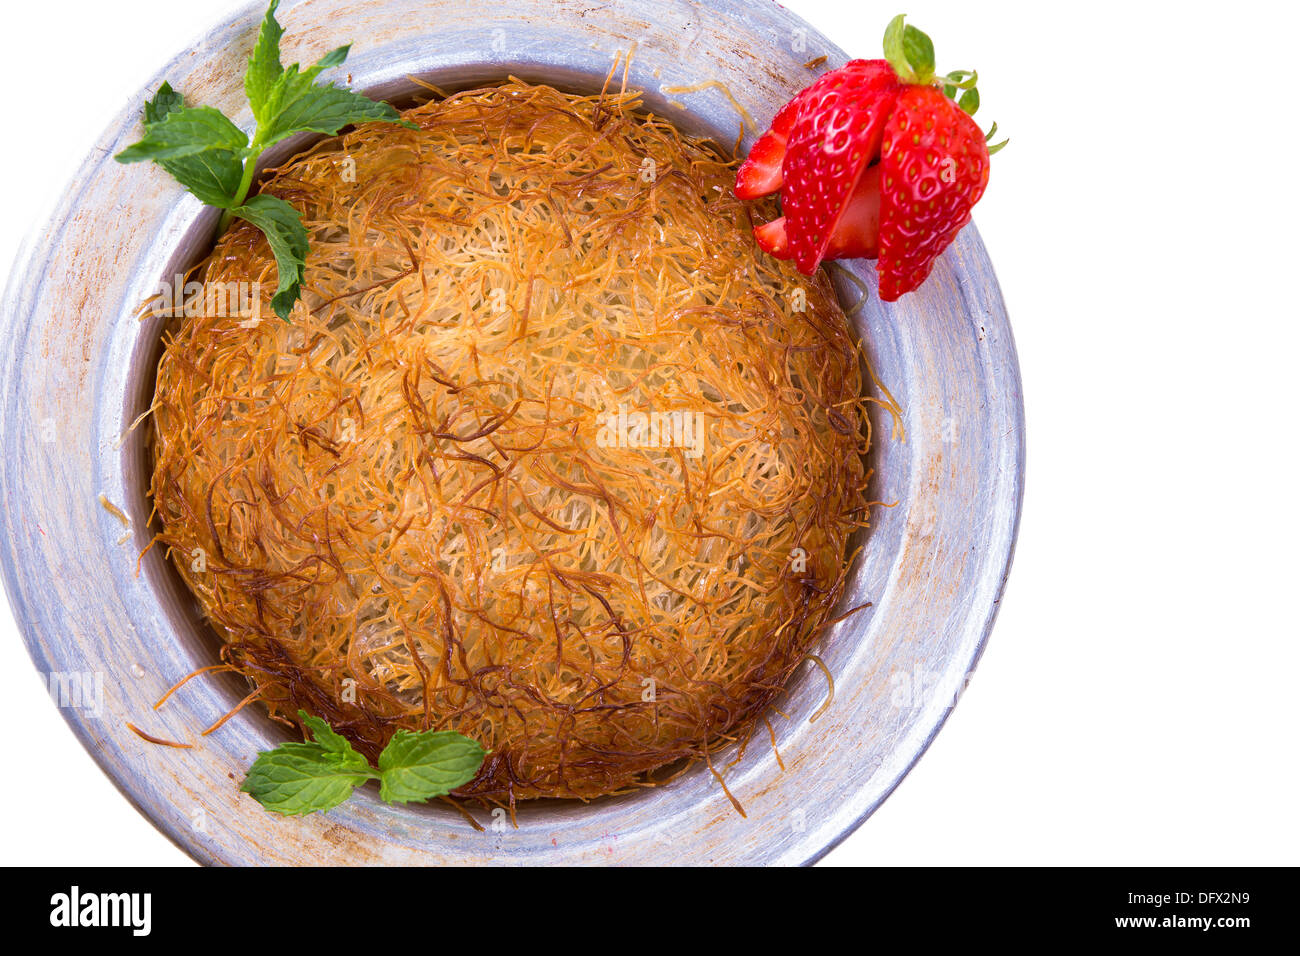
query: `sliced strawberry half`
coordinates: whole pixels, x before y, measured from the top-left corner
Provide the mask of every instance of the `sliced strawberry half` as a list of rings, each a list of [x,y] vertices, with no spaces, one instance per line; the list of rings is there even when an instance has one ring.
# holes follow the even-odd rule
[[[827,74],[811,86],[802,91],[784,105],[774,118],[770,127],[752,146],[746,159],[737,170],[735,195],[742,200],[756,199],[776,192],[782,188],[784,181],[782,166],[786,155],[788,138],[798,117],[805,96],[828,76],[846,71],[875,70],[879,61],[853,60],[837,71]]]
[[[878,164],[869,167],[864,171],[833,231],[824,255],[825,259],[862,258],[876,258],[879,253],[879,228],[882,199],[881,192],[882,167]],[[760,248],[779,259],[793,259],[794,253],[789,241],[786,216],[756,227],[754,233]]]
[[[902,295],[916,289],[928,277],[937,258],[971,219],[971,210],[986,190],[989,177],[989,151],[984,134],[971,117],[936,87],[916,85],[906,87],[897,98],[882,141],[883,200],[880,207],[879,295],[883,301],[895,301]]]
[[[754,143],[744,163],[739,167],[734,191],[737,198],[744,200],[756,199],[778,191],[783,185],[782,165],[785,157],[788,137],[795,121],[802,94],[785,104],[775,116],[770,129]]]
[[[785,217],[781,217],[775,220],[760,225],[754,228],[754,236],[760,248],[776,258],[786,260],[792,258],[793,254],[790,250]]]
[[[799,111],[790,134],[783,169],[784,186],[782,195],[789,245],[798,270],[807,275],[813,274],[835,240],[838,226],[849,208],[864,173],[878,157],[884,129],[900,89],[896,73],[886,60],[859,60],[823,76],[800,96]]]
[[[984,136],[971,117],[979,110],[978,75],[973,69],[937,74],[931,39],[898,14],[885,30],[883,60],[855,60],[821,77],[782,109],[739,172],[736,195],[746,199],[781,191],[783,217],[754,229],[758,244],[775,257],[793,260],[800,271],[811,276],[824,259],[878,257],[879,297],[890,302],[919,287],[929,275],[937,258],[969,221],[972,208],[984,194],[989,178],[989,157],[1008,143],[990,146],[997,124]]]

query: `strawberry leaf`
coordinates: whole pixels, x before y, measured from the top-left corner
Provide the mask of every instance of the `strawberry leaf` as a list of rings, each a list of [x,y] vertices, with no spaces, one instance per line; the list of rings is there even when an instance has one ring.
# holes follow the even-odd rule
[[[956,99],[958,91],[974,89],[978,81],[978,71],[957,70],[946,74],[943,90],[948,99]]]
[[[990,157],[1002,149],[1009,143],[1009,139],[1004,139],[1002,142],[988,147]],[[985,137],[986,143],[990,143],[996,134],[998,129],[998,124],[994,121]]]
[[[974,88],[977,84],[978,80],[978,72],[967,70],[956,70],[947,74],[945,79],[957,88],[963,90]]]
[[[905,15],[899,14],[891,20],[886,29],[883,42],[885,58],[894,69],[903,83],[916,83],[916,75],[908,59],[904,42],[905,26]]]
[[[927,82],[933,77],[935,70],[935,50],[929,35],[910,25],[904,27],[903,40],[903,49],[908,61],[918,78],[918,82]]]
[[[935,71],[935,53],[933,44],[928,35],[913,26],[905,24],[905,15],[901,14],[890,20],[883,39],[885,57],[903,82],[910,84],[926,84],[933,79]]]

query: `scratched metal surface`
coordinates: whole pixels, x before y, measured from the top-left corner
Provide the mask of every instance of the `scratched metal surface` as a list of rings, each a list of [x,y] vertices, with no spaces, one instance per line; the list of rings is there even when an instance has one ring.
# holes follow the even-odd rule
[[[844,606],[872,600],[875,607],[835,627],[819,650],[837,680],[834,704],[814,725],[808,719],[825,697],[824,679],[811,665],[795,679],[775,721],[784,771],[765,742],[752,746],[727,779],[749,816],[739,817],[705,769],[697,768],[665,788],[585,805],[556,802],[523,807],[517,829],[475,831],[449,807],[386,807],[370,789],[328,814],[287,821],[264,812],[235,786],[257,751],[283,739],[281,731],[251,707],[189,752],[145,744],[125,728],[128,720],[170,739],[191,740],[242,696],[235,680],[194,681],[158,715],[149,710],[164,687],[215,655],[187,594],[153,551],[136,574],[136,557],[148,540],[144,453],[137,433],[121,442],[124,429],[149,402],[159,329],[134,317],[136,304],[208,242],[213,216],[152,167],[115,165],[110,156],[138,136],[139,104],[163,80],[252,128],[240,81],[263,8],[259,2],[217,27],[166,65],[104,134],[44,228],[33,235],[14,269],[0,315],[0,439],[4,583],[35,664],[43,672],[102,672],[106,699],[101,717],[65,708],[69,725],[119,788],[159,829],[201,862],[231,864],[732,863],[801,864],[814,861],[859,825],[894,788],[936,734],[984,646],[1008,572],[1019,518],[1024,454],[1020,382],[1013,340],[991,263],[973,226],[964,232],[923,290],[890,307],[871,297],[853,317],[879,375],[905,408],[906,442],[889,441],[886,420],[878,420],[875,497],[898,505],[878,510]],[[396,92],[412,74],[454,87],[511,74],[586,89],[604,77],[616,52],[636,46],[629,78],[655,109],[730,146],[740,120],[721,90],[664,94],[660,88],[720,80],[760,124],[814,75],[802,64],[822,55],[838,66],[847,55],[797,18],[768,0],[620,0],[606,3],[569,0],[307,0],[282,6],[287,62],[313,60],[342,42],[357,41],[346,69],[359,89]],[[98,503],[101,494],[130,515],[131,535]],[[846,307],[857,302],[859,291],[841,279]],[[857,263],[855,272],[874,289],[872,268]]]

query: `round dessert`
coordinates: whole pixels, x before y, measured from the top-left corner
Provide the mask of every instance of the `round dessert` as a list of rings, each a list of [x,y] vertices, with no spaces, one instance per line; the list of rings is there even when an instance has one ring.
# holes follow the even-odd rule
[[[591,798],[661,782],[683,765],[751,734],[824,630],[843,591],[852,532],[866,525],[869,432],[861,352],[824,273],[808,278],[756,247],[750,209],[733,196],[734,166],[710,143],[689,138],[627,93],[581,96],[517,82],[437,98],[402,114],[416,129],[375,123],[324,141],[270,174],[260,189],[297,207],[311,238],[301,300],[286,323],[270,311],[278,266],[262,232],[238,221],[191,275],[207,287],[256,289],[244,308],[186,314],[169,322],[158,372],[152,430],[152,491],[162,542],[223,643],[223,660],[246,676],[273,718],[296,724],[298,709],[324,718],[372,760],[396,730],[455,729],[490,748],[479,774],[456,794],[496,801],[541,797]]]

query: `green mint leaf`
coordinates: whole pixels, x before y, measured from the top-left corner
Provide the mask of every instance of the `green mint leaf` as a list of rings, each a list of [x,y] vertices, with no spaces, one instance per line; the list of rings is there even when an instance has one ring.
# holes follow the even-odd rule
[[[165,81],[159,89],[154,98],[145,104],[144,108],[143,123],[147,127],[162,121],[169,113],[183,109],[183,97],[171,87],[169,83]]]
[[[347,739],[335,732],[325,720],[310,715],[300,709],[297,716],[312,733],[313,741],[328,751],[342,753],[351,753],[355,752]]]
[[[347,44],[331,51],[316,64],[316,68],[323,69],[340,65],[345,61],[350,52],[351,44]]]
[[[242,172],[242,161],[239,155],[228,149],[215,149],[177,158],[155,160],[159,165],[205,204],[225,208],[234,204],[232,198],[239,186]],[[153,99],[145,103],[143,114],[143,123],[147,129],[163,122],[169,115],[184,110],[183,97],[168,84],[164,82]]]
[[[325,67],[319,63],[303,71],[298,64],[292,64],[281,72],[268,92],[258,117],[258,141],[262,146],[267,144],[262,132],[274,124],[276,119],[285,107],[309,93],[313,87],[317,76]]]
[[[239,188],[239,179],[243,172],[243,161],[236,151],[219,148],[154,161],[206,205],[228,208],[234,204],[231,198]],[[154,129],[174,114],[185,112],[185,99],[168,83],[162,83],[155,95],[144,106],[144,130]],[[156,139],[149,144],[139,143],[117,154],[119,163],[135,163],[134,150],[151,150],[157,143]],[[159,135],[165,140],[174,132],[170,126]],[[239,139],[226,130],[234,143]],[[179,117],[177,121],[185,121],[187,117]],[[221,127],[220,121],[216,121],[215,127]]]
[[[303,82],[315,68],[298,75],[291,66],[283,76],[284,87],[275,116],[257,130],[258,146],[267,147],[297,133],[312,132],[335,135],[345,126],[372,121],[402,123],[400,113],[388,103],[374,101],[358,93],[334,85],[318,86]]]
[[[428,731],[417,733],[399,730],[392,737],[378,760],[382,799],[388,802],[420,801],[444,795],[473,779],[484,759],[485,751],[478,742],[452,731]]]
[[[280,0],[270,0],[244,78],[245,91],[258,127],[253,141],[221,112],[210,107],[185,107],[181,95],[165,82],[143,109],[144,137],[115,156],[123,164],[150,161],[157,163],[204,203],[224,209],[218,229],[223,232],[237,216],[251,222],[266,235],[278,264],[279,284],[271,306],[286,321],[300,296],[309,238],[294,207],[272,196],[257,196],[247,200],[259,156],[268,147],[296,133],[311,132],[335,135],[345,126],[370,121],[394,122],[413,129],[391,105],[374,101],[333,84],[318,86],[314,82],[321,72],[345,62],[351,45],[337,47],[304,71],[296,63],[286,68],[281,63],[280,43],[285,33],[275,16]]]
[[[246,203],[231,210],[234,216],[250,222],[265,234],[277,263],[279,275],[277,292],[272,301],[272,307],[280,318],[287,321],[295,302],[299,299],[309,245],[308,235],[298,212],[289,202],[267,194],[260,194],[249,199]]]
[[[236,204],[233,198],[240,184],[243,168],[242,161],[237,154],[228,150],[215,150],[176,159],[157,160],[158,165],[184,186],[204,204],[226,209],[230,208]]]
[[[297,714],[313,740],[283,744],[272,750],[259,753],[240,788],[270,811],[289,816],[328,810],[346,801],[356,787],[376,778],[381,781],[381,798],[389,802],[421,801],[444,795],[474,778],[486,753],[477,742],[451,731],[396,732],[380,756],[378,772],[323,720],[299,710]]]
[[[147,125],[144,138],[115,155],[116,160],[123,164],[153,160],[176,159],[205,152],[222,150],[240,153],[248,146],[248,136],[221,112],[210,106],[173,108],[156,122]]]
[[[328,810],[344,802],[357,787],[376,775],[363,757],[349,748],[348,752],[329,750],[318,743],[285,743],[272,750],[260,752],[239,789],[248,793],[269,811],[285,815],[296,815]]]
[[[276,82],[283,72],[280,57],[280,41],[284,32],[274,15],[280,0],[271,0],[260,29],[258,38],[251,56],[244,80],[245,92],[259,126],[263,120],[263,110]]]

